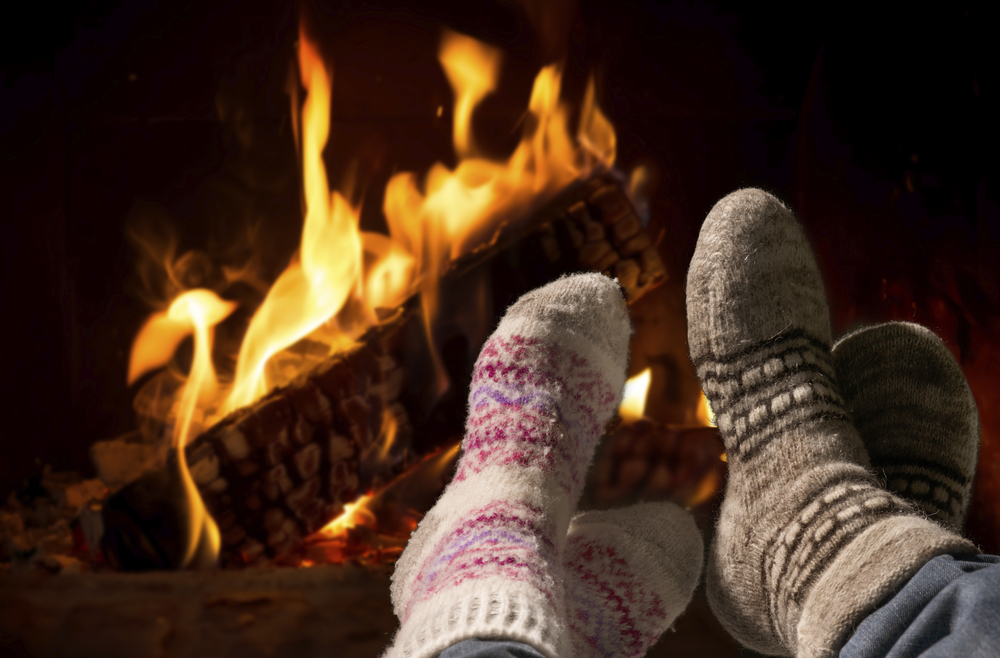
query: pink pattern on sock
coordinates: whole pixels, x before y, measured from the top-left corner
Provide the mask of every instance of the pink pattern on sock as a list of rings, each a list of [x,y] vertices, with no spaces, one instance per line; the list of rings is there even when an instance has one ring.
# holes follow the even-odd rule
[[[507,337],[494,335],[483,347],[475,368],[470,388],[470,410],[463,447],[463,454],[455,479],[459,481],[492,466],[537,466],[554,478],[565,491],[578,491],[590,456],[604,429],[603,423],[611,416],[618,393],[587,360],[569,349],[542,340],[515,335]],[[567,429],[573,436],[572,441],[565,436]]]
[[[497,500],[482,508],[471,512],[464,520],[439,540],[422,564],[414,584],[415,594],[408,604],[404,619],[408,619],[415,605],[431,598],[440,591],[463,584],[468,581],[492,577],[502,578],[505,582],[530,581],[546,598],[553,599],[556,585],[554,575],[559,573],[556,547],[551,538],[555,529],[540,509],[523,503]]]
[[[592,537],[571,536],[567,542],[564,562],[569,623],[572,640],[577,656],[600,656],[606,658],[623,658],[643,655],[651,645],[657,641],[671,620],[661,597],[648,586],[642,574],[635,573],[627,562],[618,553],[613,545]]]
[[[455,482],[490,469],[539,469],[539,481],[554,482],[571,497],[579,493],[589,460],[619,393],[585,359],[569,349],[537,339],[494,335],[483,347],[472,377],[469,415]],[[440,537],[419,567],[403,619],[404,623],[416,606],[443,591],[470,581],[494,577],[504,582],[529,581],[545,598],[554,599],[562,570],[554,536],[565,529],[556,529],[550,512],[516,500],[503,499],[503,491],[497,491],[497,499],[466,514]]]

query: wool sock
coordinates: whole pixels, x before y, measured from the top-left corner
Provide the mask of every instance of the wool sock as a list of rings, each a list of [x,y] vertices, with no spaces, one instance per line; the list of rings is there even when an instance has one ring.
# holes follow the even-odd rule
[[[818,268],[799,224],[776,198],[757,189],[734,191],[715,205],[701,229],[687,279],[688,342],[691,358],[716,416],[728,457],[728,481],[706,569],[707,598],[720,621],[740,642],[759,652],[773,655],[834,656],[858,622],[932,557],[953,552],[975,552],[976,546],[923,517],[911,504],[885,491],[867,469],[868,461],[861,439],[847,415],[832,363],[829,313]]]
[[[391,589],[394,608],[401,624],[386,657],[427,658],[467,638],[503,638],[524,642],[550,657],[569,655],[562,558],[566,535],[595,446],[618,405],[625,380],[631,326],[625,301],[616,282],[598,273],[567,276],[523,296],[509,308],[478,357],[472,377],[465,435],[455,477],[415,531],[394,570]]]
[[[913,323],[894,322],[860,329],[841,338],[832,349],[834,365],[847,408],[868,452],[873,470],[890,491],[913,502],[935,520],[955,530],[962,527],[967,513],[978,456],[980,429],[975,401],[960,367],[944,344],[931,330]]]
[[[690,513],[671,503],[642,503],[627,508],[583,513],[574,518],[569,529],[564,560],[568,619],[573,658],[637,658],[644,655],[688,605],[700,576],[703,559],[703,541]]]

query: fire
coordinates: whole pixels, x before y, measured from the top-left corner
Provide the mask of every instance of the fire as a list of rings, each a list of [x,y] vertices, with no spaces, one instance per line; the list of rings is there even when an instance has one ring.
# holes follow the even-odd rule
[[[643,418],[652,374],[651,368],[647,368],[627,381],[624,388],[623,399],[619,406],[618,413],[625,422],[633,422]]]
[[[349,529],[362,525],[374,525],[374,515],[366,507],[374,495],[369,493],[360,497],[353,503],[345,504],[343,513],[337,517],[317,532],[318,536],[329,538],[335,537]]]
[[[300,550],[286,560],[290,565],[309,566],[318,563],[342,563],[348,560],[376,564],[395,559],[402,551],[422,514],[412,507],[420,505],[415,500],[423,500],[427,505],[436,497],[446,482],[460,450],[460,443],[451,446],[429,455],[377,492],[370,492],[345,507],[344,512],[318,531],[306,538]]]
[[[702,391],[697,410],[697,419],[699,424],[708,427],[717,427],[716,418],[709,402],[705,394]]]
[[[500,225],[531,214],[568,185],[614,163],[616,146],[613,128],[596,105],[593,79],[588,83],[575,140],[569,126],[569,108],[560,98],[562,70],[556,64],[543,68],[534,81],[521,142],[507,160],[480,158],[471,134],[471,118],[477,103],[495,88],[499,71],[500,53],[468,37],[446,31],[438,56],[454,91],[454,146],[459,162],[453,170],[438,162],[430,168],[422,185],[416,174],[405,172],[393,176],[387,185],[383,209],[393,241],[405,247],[421,275],[421,302],[428,336],[438,308],[437,287],[442,268],[489,238]],[[442,391],[448,383],[437,360],[438,388]]]
[[[352,206],[341,192],[330,192],[326,169],[322,157],[330,132],[329,122],[332,91],[332,75],[324,65],[317,48],[304,29],[300,29],[298,58],[302,81],[307,93],[303,114],[303,178],[306,212],[298,258],[279,276],[251,321],[240,350],[233,387],[222,411],[226,413],[251,403],[265,394],[269,388],[264,369],[270,358],[334,319],[352,293],[362,296],[364,284],[362,273],[364,239],[358,227],[360,208]],[[381,301],[391,301],[403,277],[397,272],[385,271],[389,261],[406,270],[405,258],[382,241],[376,241],[381,261],[375,266],[378,274],[371,284]]]
[[[476,154],[471,131],[471,117],[476,105],[486,96],[495,90],[502,57],[500,51],[466,36],[446,31],[439,52],[439,60],[444,68],[448,79],[456,95],[454,112],[453,139],[455,150],[460,158],[470,157]]]
[[[235,304],[222,300],[212,292],[204,289],[195,289],[182,294],[175,299],[166,312],[154,314],[143,327],[133,347],[129,378],[130,382],[152,367],[158,367],[170,359],[177,344],[189,334],[194,333],[194,354],[189,374],[181,390],[179,403],[173,425],[172,444],[176,451],[179,474],[184,484],[188,509],[187,545],[180,567],[190,566],[193,562],[214,563],[219,549],[219,531],[204,505],[188,470],[184,448],[190,436],[200,405],[212,404],[218,384],[211,358],[212,346],[212,329],[235,309]]]
[[[472,131],[472,118],[479,103],[496,89],[503,55],[497,49],[457,33],[445,32],[437,55],[454,93],[453,143],[458,163],[452,168],[436,162],[421,179],[410,171],[393,175],[386,188],[382,207],[389,235],[360,231],[360,205],[352,201],[352,181],[332,191],[322,156],[331,138],[330,122],[333,76],[303,24],[299,24],[298,67],[306,98],[295,132],[300,131],[305,216],[299,250],[253,314],[235,360],[235,373],[219,382],[211,361],[211,328],[231,313],[234,306],[204,289],[181,292],[167,312],[153,315],[133,342],[128,382],[167,363],[186,334],[195,333],[195,362],[174,406],[174,444],[182,450],[193,428],[204,428],[236,409],[249,405],[289,379],[287,373],[277,373],[273,359],[304,339],[321,344],[331,355],[351,346],[357,337],[380,321],[379,309],[395,308],[419,291],[430,351],[435,360],[439,393],[449,384],[434,350],[433,325],[438,305],[438,281],[447,264],[493,236],[500,227],[530,215],[570,185],[614,165],[617,141],[611,124],[598,107],[593,79],[588,82],[575,131],[571,126],[571,109],[561,98],[562,69],[559,65],[546,66],[536,77],[524,119],[521,141],[508,158],[492,159],[481,154]],[[388,417],[380,452],[387,451],[394,438],[392,419]],[[200,514],[207,528],[212,520],[201,510]],[[300,371],[315,364],[302,362]]]

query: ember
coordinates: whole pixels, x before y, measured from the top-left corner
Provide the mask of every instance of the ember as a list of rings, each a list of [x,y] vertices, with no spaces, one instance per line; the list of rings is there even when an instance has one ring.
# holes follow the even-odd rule
[[[317,532],[305,539],[300,548],[289,555],[280,558],[279,563],[301,566],[312,566],[316,564],[339,564],[349,561],[370,566],[391,563],[398,557],[423,514],[420,510],[428,508],[450,478],[460,448],[458,442],[449,448],[439,450],[427,457],[377,492],[364,495],[344,506],[344,512]]]

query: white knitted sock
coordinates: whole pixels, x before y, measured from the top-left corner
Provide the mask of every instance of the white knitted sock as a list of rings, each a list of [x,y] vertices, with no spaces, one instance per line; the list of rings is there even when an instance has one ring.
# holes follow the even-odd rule
[[[625,301],[616,283],[599,273],[565,277],[527,294],[512,305],[480,353],[470,386],[469,415],[455,478],[417,528],[395,568],[391,588],[394,607],[401,624],[386,657],[429,658],[449,646],[468,638],[504,638],[527,643],[551,658],[570,655],[563,583],[562,553],[567,531],[597,442],[615,412],[625,380],[631,326]]]
[[[714,206],[701,230],[687,280],[688,343],[691,357],[715,414],[727,450],[729,470],[725,496],[706,571],[706,590],[710,604],[722,624],[741,642],[761,653],[833,658],[856,625],[886,597],[936,555],[977,550],[972,543],[928,520],[909,503],[883,489],[869,471],[865,448],[845,409],[830,353],[831,335],[829,315],[818,268],[798,222],[778,200],[763,191],[747,189],[730,194]]]
[[[637,658],[644,655],[688,605],[700,576],[703,559],[703,541],[691,515],[674,503],[644,503],[621,509],[586,512],[575,517],[570,526],[564,560],[569,628],[574,658]]]

